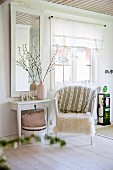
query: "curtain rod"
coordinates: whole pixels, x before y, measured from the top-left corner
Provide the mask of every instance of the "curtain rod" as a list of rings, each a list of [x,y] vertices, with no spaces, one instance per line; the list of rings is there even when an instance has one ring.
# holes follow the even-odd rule
[[[95,23],[93,23],[82,21],[75,20],[69,19],[73,21],[86,23],[98,25],[105,27],[107,26],[105,25]],[[50,16],[49,19],[54,18],[53,16]],[[60,19],[64,19],[66,18],[62,18]],[[58,18],[60,17],[55,17]]]
[[[82,48],[89,49],[91,48],[79,46],[75,46],[63,45],[59,45],[55,44],[57,45],[53,45],[53,47],[58,47],[71,48]]]

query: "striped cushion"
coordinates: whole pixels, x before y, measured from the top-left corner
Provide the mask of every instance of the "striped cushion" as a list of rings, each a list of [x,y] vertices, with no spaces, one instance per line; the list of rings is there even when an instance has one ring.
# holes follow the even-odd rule
[[[69,86],[62,88],[59,92],[58,105],[59,111],[63,112],[67,113],[65,112],[70,112],[83,113],[90,112],[91,110],[91,108],[92,98],[95,93],[95,90],[92,89],[87,87],[77,86]]]

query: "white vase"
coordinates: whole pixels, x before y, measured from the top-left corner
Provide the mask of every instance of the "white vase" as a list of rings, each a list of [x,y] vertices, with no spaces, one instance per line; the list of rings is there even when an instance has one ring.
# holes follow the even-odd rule
[[[35,97],[36,95],[37,97],[37,90],[38,86],[36,82],[34,80],[32,84],[30,84],[30,91],[32,91]]]
[[[37,95],[38,99],[43,100],[47,98],[47,87],[41,80],[38,86],[37,93]]]

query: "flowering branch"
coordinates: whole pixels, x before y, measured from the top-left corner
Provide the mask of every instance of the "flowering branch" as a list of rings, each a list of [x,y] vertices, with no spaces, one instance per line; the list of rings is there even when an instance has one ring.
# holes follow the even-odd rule
[[[25,56],[25,50],[23,56],[21,55],[21,53],[20,53],[20,47],[18,47],[19,48],[19,55],[20,55],[20,57],[19,60],[16,61],[17,62],[17,65],[21,66],[24,70],[26,70],[28,73],[33,81],[33,78],[32,75],[31,75],[30,70],[32,69],[29,66],[27,66],[27,64],[26,64],[26,60],[24,56]],[[23,48],[24,48],[24,47]],[[24,50],[24,49],[23,49]],[[32,64],[31,65],[32,65]]]
[[[40,56],[37,49],[36,49],[34,45],[31,46],[34,48],[36,59],[38,61],[34,62],[34,64],[35,66],[38,74],[40,82],[42,79],[42,69]]]
[[[27,71],[33,82],[34,81],[35,81],[38,74],[39,81],[41,81],[42,79],[43,83],[45,79],[47,75],[47,74],[53,70],[55,69],[53,68],[55,64],[55,59],[57,52],[58,46],[55,47],[57,47],[54,55],[51,60],[49,65],[44,76],[44,78],[42,78],[42,66],[41,62],[40,53],[38,49],[33,45],[31,45],[33,49],[34,53],[30,53],[27,49],[26,44],[24,44],[22,50],[23,48],[23,56],[20,51],[20,47],[18,47],[19,49],[19,54],[20,58],[16,61],[17,65],[21,66],[23,69]],[[58,59],[59,61],[60,56]]]
[[[46,72],[44,76],[43,81],[43,83],[45,79],[47,75],[47,74],[53,70],[55,69],[53,68],[56,62],[55,61],[56,53],[57,55],[58,45],[55,52],[55,53],[51,60]],[[58,59],[59,61],[60,56]]]
[[[36,80],[37,73],[40,81],[41,80],[42,74],[41,64],[39,51],[37,50],[36,49],[32,44],[32,46],[34,50],[35,54],[34,55],[27,50],[26,44],[24,45],[23,46],[23,56],[20,52],[20,47],[18,47],[19,49],[19,54],[20,58],[16,61],[17,65],[21,66],[23,69],[27,71],[33,82],[34,81]]]

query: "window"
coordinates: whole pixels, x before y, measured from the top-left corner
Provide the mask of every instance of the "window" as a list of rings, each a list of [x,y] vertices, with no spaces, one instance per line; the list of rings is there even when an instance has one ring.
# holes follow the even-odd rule
[[[51,87],[57,86],[65,84],[76,83],[77,81],[90,82],[90,81],[97,82],[98,78],[98,73],[97,75],[98,69],[98,59],[99,51],[103,50],[104,41],[103,39],[104,27],[98,24],[88,23],[88,22],[72,20],[64,18],[52,17],[50,21],[51,21],[51,47],[55,46],[56,44],[58,47],[58,53],[56,57],[58,59],[60,55],[60,59],[55,63],[55,70],[54,79],[55,84],[53,86],[53,76],[51,79]]]
[[[91,76],[92,78],[91,72],[92,74],[91,67],[91,51],[89,50],[83,50],[85,49],[82,50],[78,52],[77,53],[77,81],[88,81],[86,82],[91,81]]]
[[[58,48],[56,57],[55,70],[55,86],[60,86],[58,85],[66,84],[72,81],[72,62],[71,53],[71,49],[69,48]]]
[[[75,50],[71,48],[58,48],[57,54],[56,56],[55,73],[55,86],[57,86],[65,84],[73,83],[77,81],[83,81],[87,82],[91,81],[92,77],[91,57],[91,50],[89,49],[85,50],[87,49],[83,48],[78,50]]]

